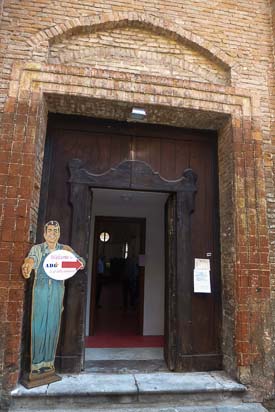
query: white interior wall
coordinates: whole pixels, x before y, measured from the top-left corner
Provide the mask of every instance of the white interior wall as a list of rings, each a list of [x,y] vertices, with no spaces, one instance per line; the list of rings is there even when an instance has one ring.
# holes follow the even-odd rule
[[[89,278],[88,279],[88,293],[86,317],[86,334],[89,335],[89,321],[90,307],[91,285],[91,275],[94,233],[94,226],[95,216],[104,216],[135,217],[146,218],[146,247],[144,299],[144,324],[143,331],[144,335],[163,335],[164,331],[164,271],[165,267],[164,232],[164,205],[168,195],[163,193],[140,192],[99,189],[93,189],[93,199],[91,223],[91,230],[90,249],[88,267]]]

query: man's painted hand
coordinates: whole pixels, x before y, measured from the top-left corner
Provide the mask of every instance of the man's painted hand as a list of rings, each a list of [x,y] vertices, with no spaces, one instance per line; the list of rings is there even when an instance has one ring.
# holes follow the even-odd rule
[[[31,278],[30,277],[30,275],[34,265],[34,263],[33,259],[29,258],[26,258],[24,261],[24,262],[21,269],[22,269],[22,274],[25,279]]]

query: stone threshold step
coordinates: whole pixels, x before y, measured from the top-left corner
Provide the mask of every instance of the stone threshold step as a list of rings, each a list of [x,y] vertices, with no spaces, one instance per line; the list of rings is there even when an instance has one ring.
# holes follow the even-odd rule
[[[176,405],[185,406],[197,405],[207,406],[217,404],[223,404],[238,405],[246,392],[245,386],[238,383],[227,376],[224,372],[180,373],[163,372],[140,374],[101,374],[97,373],[91,374],[68,375],[62,376],[62,381],[31,389],[27,389],[20,385],[11,392],[12,402],[11,410],[23,409],[36,410],[43,407],[46,409],[59,410],[63,408],[69,409],[75,407],[82,410],[89,408],[104,408],[108,410],[117,406],[132,408],[143,408],[149,404],[161,404],[171,408]]]
[[[122,405],[116,407],[108,406],[108,408],[96,407],[81,409],[82,412],[86,412],[90,411],[95,412],[158,412],[268,412],[261,404],[257,403],[241,403],[237,405],[221,405],[217,404],[212,406],[173,406],[161,405],[159,404],[155,406],[153,405],[147,405],[135,407]],[[79,408],[62,408],[54,409],[56,408],[45,409],[40,407],[35,409],[36,412],[51,412],[55,410],[59,412],[79,412]],[[33,410],[29,408],[25,409],[21,409],[11,410],[14,412],[29,412]]]
[[[149,361],[147,360],[105,360],[85,361],[85,373],[106,373],[110,374],[115,373],[126,373],[130,374],[143,373],[168,372],[168,370],[164,360],[158,359],[154,359]]]
[[[230,378],[221,370],[216,372],[206,372],[184,373],[162,372],[141,374],[120,374],[82,373],[78,375],[63,375],[61,381],[28,390],[19,384],[11,393],[13,398],[20,397],[33,397],[72,396],[83,396],[112,395],[171,394],[185,394],[231,392],[242,393],[246,391],[245,386],[236,382]]]

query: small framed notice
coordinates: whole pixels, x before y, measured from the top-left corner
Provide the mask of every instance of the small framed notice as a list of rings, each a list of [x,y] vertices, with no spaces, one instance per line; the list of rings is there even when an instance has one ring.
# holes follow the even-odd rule
[[[194,293],[211,293],[210,271],[210,260],[208,259],[200,259],[196,258],[195,260],[194,277]]]

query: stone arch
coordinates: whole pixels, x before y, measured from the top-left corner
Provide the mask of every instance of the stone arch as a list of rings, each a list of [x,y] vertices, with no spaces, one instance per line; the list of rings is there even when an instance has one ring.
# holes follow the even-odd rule
[[[115,12],[113,13],[107,13],[100,15],[93,15],[70,19],[61,24],[56,25],[41,31],[28,40],[31,50],[33,60],[45,61],[47,57],[49,46],[61,40],[63,36],[67,37],[71,35],[85,32],[89,33],[104,29],[108,30],[113,28],[130,26],[135,27],[144,28],[178,41],[198,51],[210,60],[216,63],[224,70],[229,71],[234,63],[233,59],[223,51],[208,41],[189,31],[173,21],[165,18],[160,18],[151,14],[145,14],[133,12]]]

